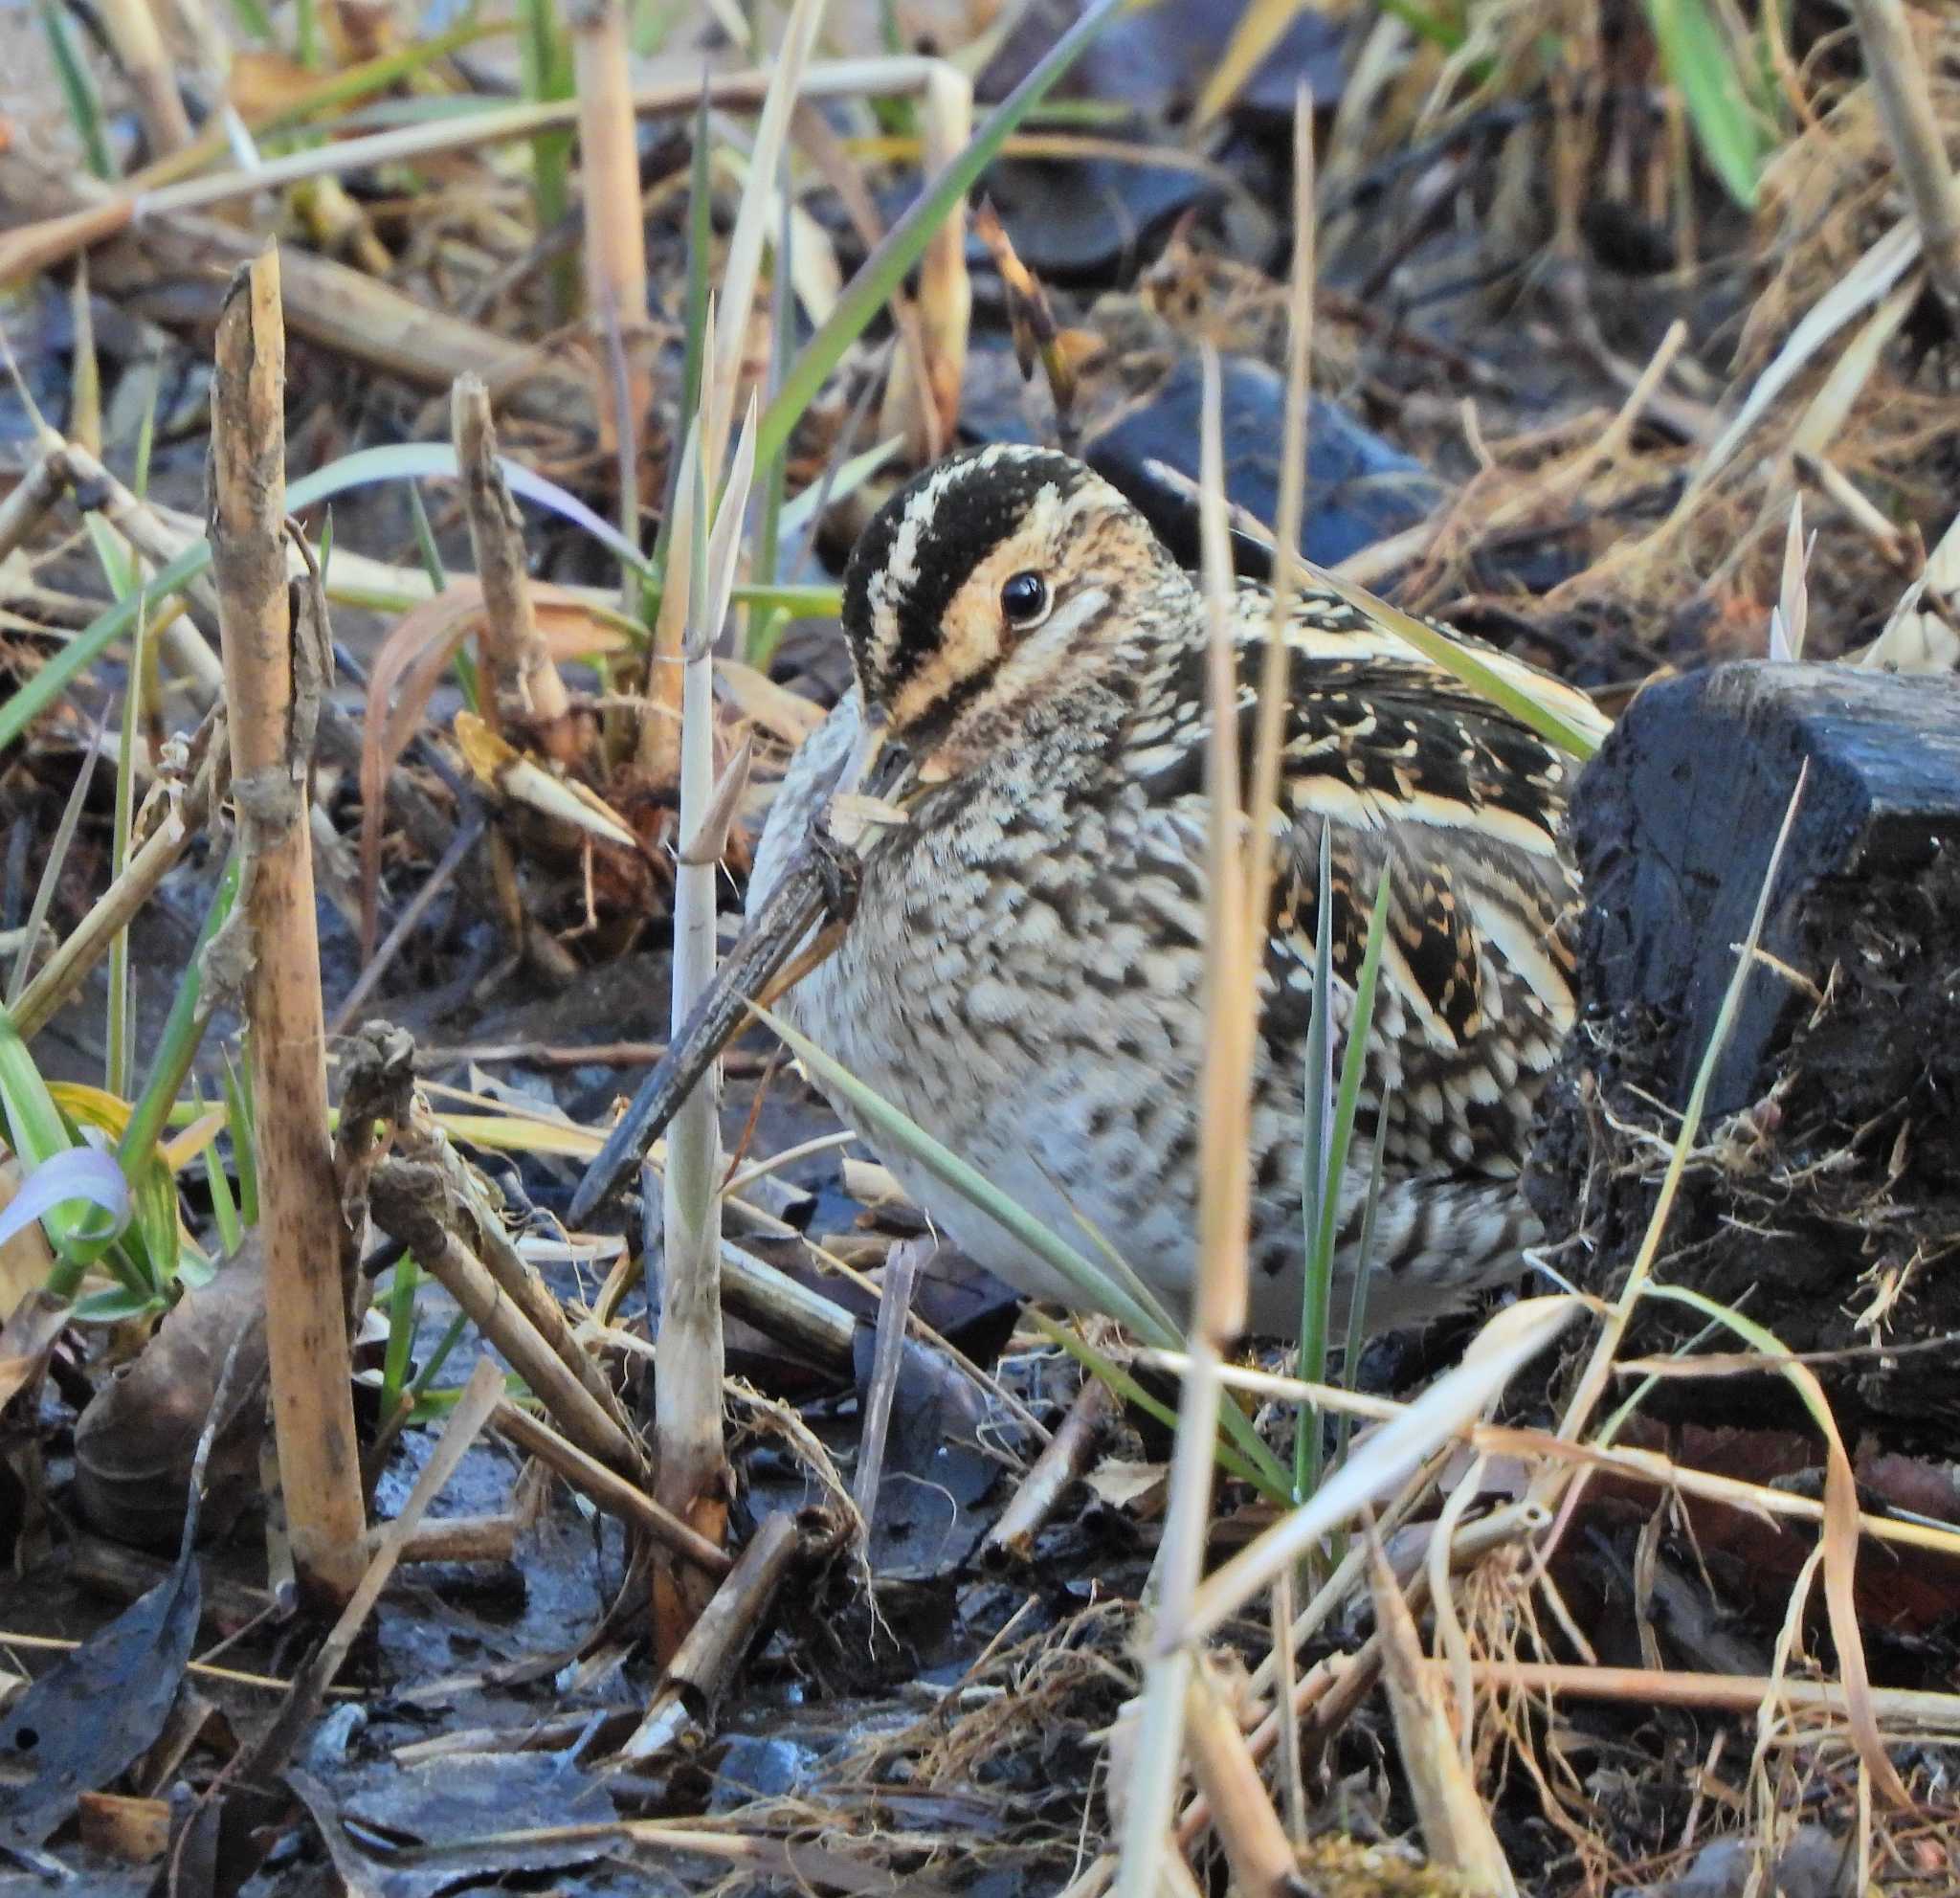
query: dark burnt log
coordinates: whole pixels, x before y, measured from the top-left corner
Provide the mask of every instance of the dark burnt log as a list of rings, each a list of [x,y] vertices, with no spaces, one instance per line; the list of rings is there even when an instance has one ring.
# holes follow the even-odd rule
[[[1581,1016],[1543,1102],[1527,1193],[1547,1226],[1556,1264],[1592,1290],[1617,1292],[1635,1256],[1802,766],[1809,775],[1767,913],[1763,950],[1709,1090],[1702,1130],[1658,1260],[1657,1276],[1739,1306],[1794,1351],[1860,1353],[1823,1371],[1848,1423],[1868,1418],[1894,1443],[1950,1434],[1960,1407],[1951,1346],[1872,1355],[1873,1345],[1922,1345],[1960,1333],[1960,684],[1944,678],[1901,678],[1840,666],[1734,663],[1669,681],[1639,694],[1577,785],[1568,825],[1588,895],[1578,927]],[[1761,1377],[1674,1386],[1675,1408],[1754,1416],[1780,1401]],[[1644,1310],[1631,1350],[1666,1348],[1701,1328],[1696,1313],[1657,1304]]]

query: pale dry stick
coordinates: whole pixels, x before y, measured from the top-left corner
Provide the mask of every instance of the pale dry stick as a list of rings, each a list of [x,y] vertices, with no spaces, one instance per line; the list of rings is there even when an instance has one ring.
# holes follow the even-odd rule
[[[1796,480],[1796,460],[1799,456],[1821,454],[1839,435],[1888,346],[1922,295],[1922,279],[1915,275],[1890,293],[1867,318],[1835,360],[1820,388],[1805,404],[1749,525],[1736,535],[1728,551],[1701,585],[1704,598],[1719,592],[1755,550],[1760,539],[1774,530],[1783,518]]]
[[[1414,1617],[1384,1555],[1371,1520],[1367,1525],[1369,1574],[1398,1748],[1431,1865],[1457,1873],[1479,1898],[1516,1898],[1516,1884],[1452,1729],[1449,1674],[1425,1670]],[[1468,1723],[1469,1709],[1459,1709],[1459,1717]]]
[[[1109,1387],[1093,1376],[1085,1377],[1069,1411],[981,1543],[981,1555],[1000,1555],[1022,1562],[1033,1556],[1035,1537],[1046,1524],[1071,1486],[1086,1473],[1115,1406]]]
[[[938,458],[951,443],[958,422],[969,334],[972,298],[966,254],[969,212],[963,196],[943,218],[922,256],[916,307],[918,349],[901,349],[893,361],[880,413],[879,437],[902,436],[909,458],[922,464]],[[942,62],[926,78],[919,114],[923,135],[922,167],[926,177],[937,176],[971,140],[974,88],[965,73]],[[919,367],[924,368],[924,387],[916,381]]]
[[[1945,133],[1930,95],[1925,61],[1916,43],[1902,0],[1848,0],[1865,54],[1866,65],[1881,116],[1922,233],[1928,277],[1950,320],[1960,325],[1960,188],[1948,158]]]
[[[1191,1371],[1182,1387],[1164,1537],[1156,1575],[1159,1593],[1148,1648],[1131,1782],[1124,1812],[1120,1882],[1121,1898],[1153,1898],[1166,1854],[1166,1825],[1178,1780],[1187,1696],[1198,1652],[1192,1616],[1203,1562],[1221,1393],[1217,1373],[1228,1341],[1243,1329],[1247,1297],[1247,1244],[1250,1187],[1247,1139],[1258,988],[1247,914],[1236,718],[1235,647],[1229,626],[1231,568],[1224,504],[1219,365],[1209,345],[1202,351],[1203,379],[1201,531],[1209,624],[1208,694],[1213,712],[1207,753],[1210,827],[1204,1004],[1207,1029],[1201,1088],[1199,1255],[1192,1328]]]
[[[1469,1447],[1479,1453],[1526,1461],[1554,1454],[1568,1462],[1762,1515],[1815,1523],[1823,1520],[1823,1505],[1815,1498],[1674,1463],[1659,1452],[1611,1445],[1567,1441],[1547,1432],[1477,1421],[1461,1433]],[[1222,1366],[1218,1378],[1226,1387],[1290,1402],[1304,1402],[1376,1421],[1391,1421],[1409,1409],[1404,1402],[1263,1372],[1245,1366]],[[1860,1536],[1960,1558],[1960,1528],[1864,1513],[1858,1522]],[[1189,1355],[1146,1348],[1135,1352],[1136,1362],[1179,1374],[1189,1372]],[[1546,1528],[1550,1518],[1541,1504],[1518,1505],[1536,1511],[1533,1527]],[[1657,1366],[1618,1365],[1618,1371],[1644,1374]]]
[[[1824,495],[1888,565],[1908,571],[1916,560],[1911,536],[1888,519],[1838,467],[1823,456],[1799,450],[1793,457],[1797,475]]]
[[[147,0],[104,0],[101,19],[137,100],[138,112],[155,155],[162,156],[178,150],[191,143],[192,131],[178,88],[175,70]]]
[[[1261,671],[1250,811],[1260,814],[1280,809],[1281,758],[1288,707],[1290,647],[1284,634],[1302,580],[1300,535],[1304,514],[1316,269],[1314,141],[1311,94],[1303,85],[1296,95],[1294,124],[1295,187],[1294,211],[1295,250],[1289,285],[1287,377],[1281,444],[1281,486],[1275,530],[1272,613]],[[1246,877],[1246,941],[1257,944],[1264,939],[1269,916],[1275,843],[1273,825],[1261,820],[1252,824]]]
[[[766,1518],[673,1657],[640,1725],[620,1749],[619,1757],[624,1762],[649,1757],[681,1737],[689,1721],[705,1714],[720,1698],[765,1619],[799,1551],[799,1539],[792,1514],[779,1510]]]
[[[1236,1715],[1223,1695],[1214,1668],[1201,1657],[1188,1688],[1186,1717],[1187,1743],[1195,1780],[1211,1808],[1214,1828],[1232,1872],[1234,1888],[1254,1898],[1286,1898],[1298,1889],[1296,1853],[1269,1799]]]
[[[636,475],[639,436],[652,408],[652,372],[646,350],[649,321],[645,232],[641,215],[637,142],[630,82],[632,61],[624,0],[571,0],[565,12],[572,42],[580,132],[580,182],[585,219],[583,251],[588,324],[596,338],[616,337],[621,373],[616,402],[598,401],[601,451]],[[629,502],[637,489],[636,479],[628,485]],[[628,591],[637,583],[628,574]]]
[[[1752,1715],[1767,1698],[1781,1701],[1789,1711],[1847,1715],[1850,1707],[1841,1685],[1828,1681],[1516,1661],[1480,1660],[1472,1662],[1472,1678],[1478,1686],[1538,1693],[1568,1693],[1583,1699],[1701,1708]],[[1874,1710],[1889,1723],[1906,1725],[1926,1739],[1960,1739],[1960,1696],[1933,1691],[1879,1686],[1870,1690]],[[1425,1662],[1425,1669],[1440,1667],[1443,1664]]]
[[[734,1566],[729,1556],[606,1463],[587,1454],[533,1413],[505,1398],[495,1411],[492,1422],[500,1435],[546,1466],[600,1509],[632,1529],[651,1537],[711,1575],[725,1575]]]
[[[241,1758],[245,1783],[265,1783],[290,1758],[342,1667],[432,1503],[444,1488],[501,1398],[502,1375],[489,1359],[480,1359],[464,1386],[441,1434],[396,1517],[385,1526],[370,1555],[368,1552],[355,1586],[321,1647],[295,1680],[291,1693],[269,1729]]]
[[[1381,1642],[1377,1633],[1352,1652],[1333,1655],[1295,1681],[1288,1702],[1276,1701],[1247,1740],[1254,1758],[1262,1761],[1279,1746],[1284,1733],[1311,1715],[1318,1740],[1342,1730],[1352,1710],[1372,1687],[1382,1664]],[[1453,1541],[1450,1558],[1453,1571],[1468,1570],[1495,1551],[1546,1525],[1547,1513],[1536,1506],[1518,1504],[1502,1507],[1468,1527]],[[1291,1639],[1296,1650],[1346,1601],[1365,1573],[1368,1552],[1358,1538],[1293,1625]],[[1210,1821],[1210,1805],[1200,1793],[1180,1813],[1175,1835],[1179,1847],[1188,1851]],[[1392,1522],[1417,1506],[1432,1486],[1433,1469],[1419,1472],[1390,1506],[1385,1520]],[[1429,1577],[1418,1552],[1407,1558],[1411,1610],[1421,1609]],[[1279,1668],[1271,1655],[1255,1672],[1251,1687],[1261,1697],[1272,1695]],[[1419,1536],[1430,1533],[1430,1525],[1419,1525],[1413,1531]]]
[[[180,524],[165,510],[139,499],[85,447],[65,440],[50,429],[40,435],[42,445],[56,456],[76,502],[100,513],[141,555],[159,566],[167,566],[198,538],[198,529],[187,522]],[[224,693],[224,675],[221,661],[193,625],[181,616],[165,620],[159,632],[163,651],[207,698],[216,699]],[[187,584],[186,596],[214,624],[218,615],[218,593],[214,574],[207,571]],[[296,576],[302,569],[289,556],[288,571]]]
[[[484,698],[484,714],[494,720],[495,693],[507,694],[539,727],[545,749],[560,763],[569,763],[576,752],[575,735],[569,727],[569,697],[539,628],[526,559],[522,518],[499,464],[497,437],[487,390],[479,376],[467,371],[457,379],[453,392],[453,434],[474,558],[484,602],[483,658],[494,690]]]
[[[1460,1362],[1377,1431],[1359,1442],[1314,1494],[1211,1574],[1197,1590],[1190,1610],[1192,1639],[1212,1633],[1269,1583],[1281,1566],[1300,1560],[1320,1539],[1355,1518],[1361,1509],[1401,1485],[1413,1472],[1443,1447],[1465,1436],[1483,1408],[1497,1397],[1519,1370],[1551,1343],[1587,1306],[1584,1300],[1570,1295],[1526,1299],[1492,1317],[1468,1346]]]
[[[715,293],[709,301],[701,369],[701,411],[693,420],[692,440],[702,470],[698,483],[711,499],[718,496],[739,387],[749,356],[749,333],[772,193],[791,120],[824,11],[824,0],[794,0],[757,125],[748,172]],[[646,708],[640,718],[636,748],[640,771],[657,782],[671,782],[682,731],[682,657],[688,602],[686,591],[671,584],[692,530],[694,500],[684,468],[676,493],[668,586],[661,598],[649,656]]]
[[[446,1223],[444,1213],[448,1195],[440,1169],[426,1162],[389,1158],[374,1167],[369,1184],[369,1204],[377,1227],[412,1251],[421,1268],[439,1281],[485,1338],[503,1354],[570,1440],[582,1451],[618,1471],[639,1475],[646,1463],[638,1445],[499,1283],[482,1261]]]
[[[66,470],[56,448],[43,446],[35,458],[0,503],[0,562],[26,544],[57,503],[67,484]]]
[[[508,1562],[513,1556],[520,1529],[518,1518],[509,1512],[488,1515],[446,1516],[421,1526],[402,1545],[397,1559],[404,1564],[468,1562]],[[370,1556],[377,1552],[388,1528],[370,1529],[365,1545]]]
[[[903,1362],[907,1328],[920,1256],[929,1241],[912,1240],[894,1248],[883,1272],[874,1339],[872,1371],[862,1406],[858,1466],[854,1473],[853,1499],[868,1536],[872,1525],[882,1479],[885,1443],[893,1401]]]
[[[293,1553],[303,1589],[339,1605],[361,1580],[365,1518],[351,1403],[351,1365],[342,1285],[343,1229],[328,1130],[321,986],[306,788],[314,723],[332,661],[315,646],[325,637],[323,603],[295,619],[287,580],[284,459],[284,345],[278,251],[268,250],[234,279],[218,326],[212,402],[212,478],[209,528],[217,591],[242,876],[233,918],[211,950],[233,945],[250,1042],[263,1228],[266,1235],[267,1327],[274,1418]]]
[[[345,1032],[433,904],[486,832],[486,820],[478,809],[457,829],[442,856],[409,903],[404,905],[388,933],[363,966],[359,975],[327,1025],[330,1038]],[[590,1059],[604,1059],[595,1053]]]
[[[230,1685],[282,1693],[290,1690],[291,1683],[281,1678],[231,1668],[212,1663],[192,1659],[185,1664],[187,1673]],[[85,1644],[78,1640],[0,1629],[0,1648],[69,1654],[78,1650]]]
[[[709,495],[715,496],[736,413],[737,395],[748,357],[748,341],[762,256],[770,235],[770,204],[793,109],[806,85],[807,69],[825,13],[825,0],[793,0],[775,55],[750,154],[748,177],[738,209],[718,285],[719,314],[714,326],[715,363],[702,365],[702,455]]]
[[[1271,1636],[1266,1663],[1274,1674],[1274,1706],[1291,1706],[1298,1683],[1297,1652],[1290,1633],[1296,1620],[1295,1572],[1286,1568],[1276,1577],[1270,1594],[1269,1618]],[[1297,1848],[1303,1845],[1308,1836],[1309,1820],[1305,1785],[1305,1766],[1298,1722],[1288,1720],[1281,1724],[1281,1757],[1277,1771],[1288,1835]]]
[[[1287,372],[1274,569],[1272,615],[1262,665],[1250,810],[1260,815],[1280,808],[1281,759],[1290,700],[1290,646],[1285,634],[1302,578],[1300,537],[1304,514],[1317,267],[1314,121],[1311,92],[1303,84],[1296,95],[1294,120],[1294,255],[1289,283]],[[1247,879],[1246,942],[1263,942],[1271,910],[1275,827],[1261,817],[1252,824]],[[1281,1705],[1291,1701],[1295,1648],[1288,1635],[1294,1619],[1292,1573],[1289,1569],[1275,1582],[1269,1605]],[[1297,1722],[1284,1728],[1281,1772],[1289,1831],[1296,1846],[1304,1842],[1306,1832],[1304,1779]]]
[[[141,909],[210,820],[213,774],[220,770],[220,761],[209,759],[181,797],[171,799],[157,826],[126,861],[123,869],[23,991],[12,1012],[14,1024],[24,1040],[31,1040],[73,995],[118,934]],[[213,746],[224,744],[222,729],[213,732]]]

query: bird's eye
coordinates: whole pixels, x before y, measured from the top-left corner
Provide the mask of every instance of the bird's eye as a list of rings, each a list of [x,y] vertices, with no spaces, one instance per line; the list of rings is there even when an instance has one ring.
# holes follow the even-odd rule
[[[1002,587],[1000,598],[1003,613],[1009,624],[1019,629],[1031,628],[1044,618],[1050,607],[1050,594],[1046,582],[1037,574],[1028,570],[1012,575]]]

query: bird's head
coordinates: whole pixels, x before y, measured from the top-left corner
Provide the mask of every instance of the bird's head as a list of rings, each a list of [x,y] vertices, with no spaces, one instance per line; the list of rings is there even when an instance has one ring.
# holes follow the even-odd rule
[[[885,502],[860,536],[846,571],[842,617],[868,713],[917,760],[936,763],[929,775],[950,775],[1015,740],[1038,706],[1055,705],[1108,666],[1114,649],[1152,608],[1189,585],[1141,515],[1114,488],[1080,462],[1058,453],[1016,445],[995,445],[947,458],[915,479]]]

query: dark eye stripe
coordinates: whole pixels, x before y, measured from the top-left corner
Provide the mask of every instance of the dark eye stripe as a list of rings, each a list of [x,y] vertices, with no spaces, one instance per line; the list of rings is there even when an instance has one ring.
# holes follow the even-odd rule
[[[891,498],[862,533],[846,570],[842,620],[868,693],[885,702],[912,677],[940,643],[943,616],[979,565],[1020,525],[1041,490],[1051,486],[1066,497],[1093,477],[1082,465],[1052,451],[980,450],[926,471]],[[906,523],[916,519],[914,578],[893,600],[898,636],[890,652],[875,652],[871,582],[890,566]]]

